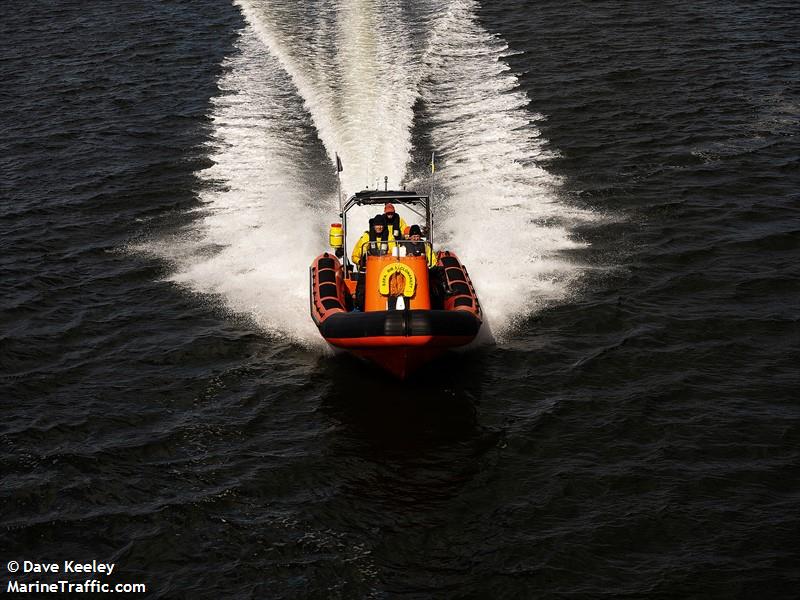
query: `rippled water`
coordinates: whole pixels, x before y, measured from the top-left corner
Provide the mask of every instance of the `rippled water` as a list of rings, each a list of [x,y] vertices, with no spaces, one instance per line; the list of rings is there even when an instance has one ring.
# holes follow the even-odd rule
[[[146,582],[150,598],[505,598],[536,597],[793,598],[800,583],[798,372],[800,285],[798,7],[789,2],[628,4],[568,2],[396,2],[201,2],[51,2],[0,6],[0,248],[0,387],[1,561],[105,560],[118,563],[110,582]],[[438,151],[441,239],[461,254],[473,274],[497,342],[444,360],[402,386],[354,359],[324,352],[306,313],[305,268],[322,246],[336,195],[329,152],[340,151],[351,189],[387,174],[399,184],[427,187],[425,168],[431,150]]]

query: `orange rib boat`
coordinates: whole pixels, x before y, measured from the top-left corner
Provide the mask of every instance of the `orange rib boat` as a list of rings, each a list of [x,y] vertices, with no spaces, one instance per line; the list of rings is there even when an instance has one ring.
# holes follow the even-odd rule
[[[332,224],[331,234],[332,252],[325,252],[315,259],[310,268],[310,309],[312,318],[328,343],[375,363],[401,379],[454,347],[463,346],[473,341],[482,325],[481,307],[466,269],[454,253],[446,251],[432,252],[432,227],[429,197],[405,191],[398,192],[366,190],[349,198],[342,211],[342,224]],[[375,252],[367,251],[363,265],[354,265],[347,259],[347,213],[355,206],[379,206],[382,213],[385,203],[392,203],[424,218],[428,239],[421,241],[428,247],[421,253],[419,243],[404,239],[391,240]],[[427,256],[435,256],[435,262]]]

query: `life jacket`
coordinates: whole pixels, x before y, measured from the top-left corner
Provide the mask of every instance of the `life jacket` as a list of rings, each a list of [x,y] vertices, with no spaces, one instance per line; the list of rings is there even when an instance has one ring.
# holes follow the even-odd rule
[[[406,242],[406,251],[408,255],[415,256],[421,256],[425,257],[427,266],[430,268],[436,265],[436,258],[433,252],[432,245],[428,242],[421,241],[417,242]]]
[[[408,253],[415,256],[427,256],[426,249],[426,243],[422,241],[418,242],[411,242],[406,244],[407,250]]]
[[[394,240],[402,239],[403,235],[401,228],[401,220],[400,216],[394,213],[394,217],[391,219],[386,218],[387,224],[383,231],[386,231],[391,229]]]
[[[388,243],[390,239],[388,227],[385,227],[381,234],[376,234],[373,228],[370,228],[369,233],[369,242],[367,246],[367,254],[374,256],[380,256],[388,254],[389,250],[389,245]]]

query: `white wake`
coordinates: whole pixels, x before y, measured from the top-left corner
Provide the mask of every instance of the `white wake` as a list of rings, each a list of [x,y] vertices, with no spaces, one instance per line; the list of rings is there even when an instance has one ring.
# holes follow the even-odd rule
[[[527,108],[529,101],[503,59],[509,50],[501,38],[484,30],[475,17],[476,3],[469,0],[414,3],[413,9],[395,0],[346,0],[303,3],[235,0],[248,22],[239,39],[237,55],[227,59],[213,108],[213,142],[208,152],[215,165],[197,174],[203,183],[200,198],[205,207],[192,226],[169,239],[149,244],[147,249],[175,262],[172,280],[197,292],[219,295],[231,310],[249,314],[266,330],[306,345],[323,345],[308,310],[308,265],[326,246],[327,223],[337,219],[333,155],[338,152],[344,164],[343,188],[346,193],[381,185],[386,175],[391,189],[408,183],[425,192],[429,181],[416,181],[407,171],[412,158],[419,159],[411,143],[413,127],[425,127],[440,157],[436,200],[437,246],[455,250],[467,265],[493,331],[500,340],[513,332],[513,325],[545,303],[564,298],[581,268],[560,258],[561,251],[578,246],[564,224],[591,218],[558,202],[559,181],[538,166],[545,154],[536,122],[540,117]],[[423,100],[425,117],[414,116],[414,105]]]
[[[502,339],[516,322],[547,303],[564,298],[580,269],[559,256],[564,250],[579,247],[564,225],[554,224],[592,219],[592,214],[569,209],[559,199],[559,180],[537,165],[547,156],[536,122],[544,117],[528,111],[529,97],[518,89],[518,80],[503,59],[509,53],[508,46],[499,36],[486,32],[477,21],[474,0],[454,0],[435,21],[426,58],[426,77],[420,91],[432,117],[431,136],[444,161],[439,177],[444,194],[439,221],[439,243],[455,251],[467,266],[495,335]]]

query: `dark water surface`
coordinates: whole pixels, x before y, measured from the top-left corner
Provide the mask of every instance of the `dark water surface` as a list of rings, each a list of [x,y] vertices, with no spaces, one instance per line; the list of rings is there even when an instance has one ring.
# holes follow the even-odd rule
[[[233,54],[243,15],[227,2],[25,2],[0,5],[0,276],[0,392],[4,418],[0,428],[2,589],[6,592],[8,560],[116,562],[110,582],[145,582],[152,598],[544,598],[559,597],[794,598],[800,588],[800,419],[798,359],[800,348],[800,79],[799,6],[792,2],[661,3],[488,1],[477,13],[484,29],[502,35],[516,53],[506,59],[544,121],[539,125],[553,155],[543,166],[563,179],[563,202],[607,216],[573,233],[589,245],[567,257],[591,265],[570,299],[525,318],[507,342],[446,360],[401,387],[349,357],[325,357],[264,333],[245,315],[229,315],[216,299],[193,295],[164,280],[171,265],[126,249],[140,238],[181,226],[198,203],[198,170],[208,166],[209,115],[224,57]],[[51,581],[51,576],[29,574],[17,579]]]

